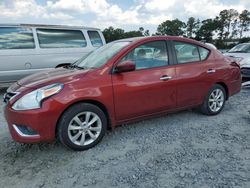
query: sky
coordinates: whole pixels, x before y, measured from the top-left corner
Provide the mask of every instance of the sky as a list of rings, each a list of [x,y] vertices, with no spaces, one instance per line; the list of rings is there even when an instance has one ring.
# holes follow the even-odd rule
[[[21,23],[44,24],[56,24],[73,25],[91,27],[95,27],[103,29],[112,26],[115,28],[122,28],[127,31],[132,30],[137,30],[141,25],[145,29],[149,29],[151,33],[155,32],[159,24],[166,20],[178,18],[183,21],[185,21],[192,16],[201,20],[209,18],[214,18],[221,10],[233,8],[240,12],[245,9],[250,10],[250,0],[0,0],[0,23]]]

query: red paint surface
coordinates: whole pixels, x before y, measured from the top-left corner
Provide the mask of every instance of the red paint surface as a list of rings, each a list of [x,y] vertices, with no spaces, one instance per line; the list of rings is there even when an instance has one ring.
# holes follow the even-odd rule
[[[71,70],[60,68],[49,72],[45,72],[33,75],[23,79],[16,84],[12,85],[11,89],[21,93],[6,106],[4,112],[12,136],[16,141],[28,143],[46,141],[46,142],[53,141],[55,138],[57,123],[64,111],[72,105],[79,102],[88,102],[101,104],[107,110],[112,128],[122,123],[138,120],[165,113],[198,106],[202,104],[205,97],[212,86],[217,83],[223,84],[228,92],[228,97],[239,92],[241,87],[241,79],[240,70],[236,63],[232,63],[232,59],[226,58],[216,50],[210,48],[199,42],[188,39],[176,37],[148,37],[134,40],[130,45],[122,50],[105,65],[101,68],[88,70]],[[183,64],[177,64],[149,69],[120,73],[112,73],[113,69],[122,57],[135,47],[146,42],[157,40],[171,40],[189,42],[210,49],[210,54],[206,61]],[[27,93],[35,89],[53,83],[63,83],[64,87],[62,91],[46,100],[42,104],[42,108],[34,110],[22,111],[16,111],[11,108],[15,101]],[[15,131],[12,126],[13,124],[29,126],[39,133],[40,137],[26,138],[20,137]],[[159,80],[163,76],[171,76],[172,79],[165,81]],[[206,72],[211,68],[217,71],[211,75]]]

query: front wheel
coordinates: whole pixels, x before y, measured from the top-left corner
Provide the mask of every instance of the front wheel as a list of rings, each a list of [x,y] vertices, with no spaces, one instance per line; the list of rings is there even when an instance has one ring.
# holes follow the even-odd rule
[[[82,104],[77,104],[69,108],[62,116],[59,122],[58,127],[58,135],[60,142],[71,149],[80,151],[88,149],[94,146],[100,142],[104,135],[106,131],[107,127],[107,119],[104,113],[101,109],[94,105],[85,103],[80,103]]]
[[[216,115],[221,112],[221,111],[224,107],[226,99],[226,93],[224,87],[223,87],[220,85],[216,84],[209,90],[208,94],[205,99],[201,107],[201,112],[207,115]]]

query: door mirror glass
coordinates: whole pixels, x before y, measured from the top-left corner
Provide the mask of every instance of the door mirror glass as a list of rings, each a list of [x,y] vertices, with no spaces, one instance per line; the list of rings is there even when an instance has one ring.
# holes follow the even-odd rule
[[[116,66],[115,71],[116,73],[127,72],[134,71],[136,68],[136,66],[134,62],[133,61],[127,60],[128,61],[124,61],[120,63]]]

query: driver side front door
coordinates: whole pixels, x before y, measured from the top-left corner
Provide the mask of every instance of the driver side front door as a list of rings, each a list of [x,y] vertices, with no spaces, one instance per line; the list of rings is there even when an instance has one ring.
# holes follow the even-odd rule
[[[125,60],[132,60],[136,65],[136,70],[131,72],[116,73],[112,75],[113,88],[115,109],[115,113],[117,121],[124,121],[144,116],[162,112],[176,107],[176,89],[175,78],[176,80],[175,66],[170,64],[166,41],[155,41],[151,42],[148,42],[135,48],[124,57],[120,64]]]

